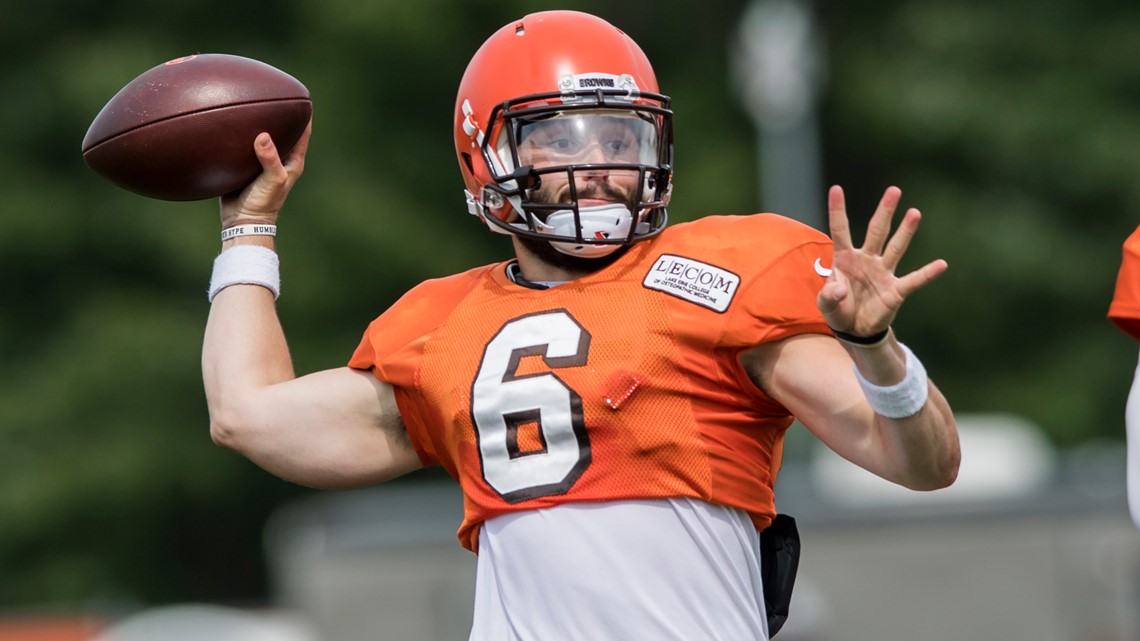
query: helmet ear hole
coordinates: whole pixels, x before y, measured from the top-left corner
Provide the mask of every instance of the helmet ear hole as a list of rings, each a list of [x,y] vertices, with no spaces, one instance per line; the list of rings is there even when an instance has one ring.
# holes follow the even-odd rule
[[[473,164],[470,153],[466,152],[461,152],[460,157],[468,173],[474,174]]]
[[[488,209],[495,210],[503,208],[506,204],[506,200],[503,195],[491,189],[485,187],[481,193],[481,198],[483,206]]]

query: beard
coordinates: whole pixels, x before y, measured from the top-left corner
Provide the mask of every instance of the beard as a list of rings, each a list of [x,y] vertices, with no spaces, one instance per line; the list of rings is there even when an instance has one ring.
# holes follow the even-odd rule
[[[597,257],[587,257],[567,254],[559,251],[552,246],[550,241],[521,236],[515,236],[519,243],[530,253],[547,265],[570,271],[582,273],[589,273],[609,266],[627,253],[631,246],[627,245],[619,246],[616,250],[609,254]]]

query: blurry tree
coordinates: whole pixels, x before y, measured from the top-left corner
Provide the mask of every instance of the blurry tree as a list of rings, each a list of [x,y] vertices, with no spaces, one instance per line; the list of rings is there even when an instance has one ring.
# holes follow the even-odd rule
[[[1121,439],[1123,406],[1137,354],[1133,344],[1104,321],[1124,238],[1140,221],[1140,121],[1135,116],[1140,106],[1140,11],[1135,4],[1103,1],[1084,3],[1053,0],[1036,4],[1031,12],[1018,3],[877,3],[877,7],[826,11],[833,69],[827,132],[831,180],[848,185],[868,212],[885,180],[903,187],[906,204],[920,207],[927,214],[908,261],[912,267],[933,256],[946,257],[952,267],[937,285],[913,298],[900,320],[900,335],[920,349],[958,411],[1008,411],[1030,417],[1064,447],[1099,437]]]
[[[211,258],[217,251],[216,203],[160,203],[114,189],[83,166],[78,147],[91,118],[120,86],[161,61],[195,52],[226,52],[258,58],[300,77],[315,96],[315,132],[305,176],[284,214],[279,242],[284,261],[280,310],[299,373],[342,365],[370,320],[409,287],[422,280],[508,256],[509,244],[465,213],[450,135],[455,88],[471,53],[499,25],[528,11],[565,6],[603,14],[645,47],[677,112],[677,185],[672,219],[751,211],[757,201],[754,136],[728,82],[727,44],[744,1],[693,4],[679,0],[600,2],[330,0],[263,3],[212,0],[160,6],[136,0],[46,0],[9,11],[0,23],[0,174],[3,178],[0,225],[0,469],[0,610],[186,600],[256,601],[266,590],[260,535],[267,513],[303,491],[210,444],[198,362]],[[827,180],[846,185],[856,215],[869,213],[885,185],[896,183],[927,216],[908,263],[944,256],[952,265],[942,282],[913,298],[899,322],[898,333],[920,353],[958,410],[1010,411],[1032,417],[1063,445],[1120,434],[1120,415],[1136,350],[1103,321],[1121,242],[1134,225],[1140,197],[1140,127],[1133,116],[1140,100],[1140,21],[1128,2],[1043,2],[1030,13],[1011,0],[980,5],[874,0],[856,5],[816,7],[827,33],[830,85],[825,105]]]

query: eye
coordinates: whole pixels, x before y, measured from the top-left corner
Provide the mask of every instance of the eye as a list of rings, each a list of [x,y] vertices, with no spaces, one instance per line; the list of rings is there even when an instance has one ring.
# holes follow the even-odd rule
[[[630,146],[626,140],[622,139],[613,139],[605,144],[605,149],[612,154],[617,155],[627,150]]]

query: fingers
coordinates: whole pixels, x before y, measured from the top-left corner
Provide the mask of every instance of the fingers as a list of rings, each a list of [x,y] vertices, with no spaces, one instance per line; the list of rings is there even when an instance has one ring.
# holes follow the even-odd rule
[[[909,247],[911,241],[917,231],[921,218],[920,212],[916,208],[911,208],[905,214],[903,220],[895,234],[888,243],[882,255],[885,266],[893,272],[897,267],[902,257]]]
[[[312,124],[311,119],[302,134],[284,158],[280,158],[280,153],[270,135],[264,131],[255,138],[254,145],[255,151],[264,172],[275,182],[295,180],[303,173],[304,161],[312,131]]]
[[[901,197],[901,189],[891,186],[886,189],[868,225],[868,230],[863,246],[864,250],[874,254],[880,254],[890,233],[893,216]]]
[[[887,188],[869,222],[862,247],[853,247],[843,190],[833,185],[828,194],[829,223],[834,247],[832,274],[817,296],[817,305],[830,325],[837,328],[858,327],[866,330],[888,325],[905,299],[940,276],[949,267],[944,259],[935,260],[899,278],[895,273],[920,224],[922,214],[915,208],[909,208],[892,236],[892,220],[901,199],[901,190],[894,186]]]
[[[817,296],[817,306],[825,316],[836,310],[844,299],[847,297],[849,290],[846,284],[836,281],[830,281],[826,283]]]
[[[288,154],[284,164],[287,166],[295,166],[302,164],[306,155],[312,131],[312,123],[311,119],[302,134]]]
[[[890,234],[891,222],[901,196],[901,190],[893,185],[885,191],[868,225],[868,231],[862,249],[869,253],[880,254]],[[853,249],[853,244],[843,190],[838,186],[831,186],[828,196],[829,226],[833,243],[837,249]]]
[[[268,175],[274,178],[287,174],[275,144],[268,133],[262,132],[255,138],[254,145],[254,150],[262,167],[263,175]]]
[[[917,230],[921,217],[917,209],[911,208],[907,211],[895,235],[891,236],[892,220],[901,198],[902,192],[898,187],[892,186],[886,189],[868,224],[867,233],[860,251],[870,255],[881,255],[886,266],[893,271],[900,262]],[[833,241],[837,249],[853,249],[842,188],[835,186],[829,191],[829,221],[831,228]]]
[[[898,279],[897,287],[899,293],[904,299],[934,280],[948,269],[948,263],[942,259],[938,259]]]
[[[303,172],[305,156],[311,131],[311,122],[283,160],[270,134],[263,132],[258,134],[253,143],[253,150],[263,170],[252,182],[239,192],[221,197],[221,218],[224,226],[233,225],[235,221],[253,218],[259,220],[274,220],[290,191]]]
[[[847,215],[844,194],[841,187],[835,185],[830,188],[828,194],[829,228],[833,244],[837,250],[852,249],[853,247]]]

